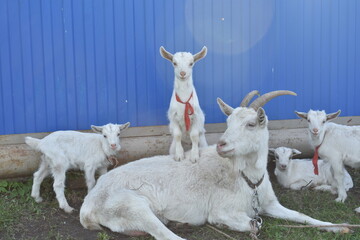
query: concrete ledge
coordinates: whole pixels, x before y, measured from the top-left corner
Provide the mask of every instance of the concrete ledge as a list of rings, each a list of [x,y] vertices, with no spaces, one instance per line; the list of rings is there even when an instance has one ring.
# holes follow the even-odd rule
[[[31,176],[38,168],[40,157],[39,153],[29,148],[24,142],[24,137],[29,136],[37,138],[42,138],[50,133],[32,133],[26,134],[4,135],[0,136],[0,179]],[[171,137],[167,126],[152,126],[148,127],[132,127],[122,133],[121,140],[122,149],[120,153],[119,162],[124,163],[146,157],[169,154],[167,153],[171,143]],[[269,122],[269,127],[270,135],[269,146],[272,147],[284,146],[296,148],[303,153],[299,158],[312,157],[313,151],[308,143],[307,132],[307,124],[305,120],[301,119],[293,120],[277,120]],[[219,123],[217,124],[206,124],[205,128],[207,129],[206,137],[209,145],[216,143],[226,129],[226,123]],[[343,117],[337,118],[334,122],[346,125],[360,125],[360,115],[353,117]],[[191,145],[190,141],[183,144],[185,149],[189,149]]]

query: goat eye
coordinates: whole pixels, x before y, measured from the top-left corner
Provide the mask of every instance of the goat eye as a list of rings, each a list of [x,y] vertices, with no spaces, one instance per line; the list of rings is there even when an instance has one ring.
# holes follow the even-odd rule
[[[105,138],[107,138],[107,136],[105,135],[102,136]]]
[[[307,121],[310,122],[309,118]]]
[[[190,63],[189,66],[193,66],[193,63]]]
[[[177,63],[175,62],[172,63],[174,64],[172,65],[177,66]]]
[[[120,133],[118,133],[117,135],[119,138],[120,134]]]
[[[323,124],[327,121],[323,120]]]
[[[257,125],[254,123],[248,123],[247,126],[251,128],[255,127]]]

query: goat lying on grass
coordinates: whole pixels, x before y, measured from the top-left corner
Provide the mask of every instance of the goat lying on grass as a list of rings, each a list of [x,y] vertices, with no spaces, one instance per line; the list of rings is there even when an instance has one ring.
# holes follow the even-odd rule
[[[117,168],[100,177],[96,185],[86,197],[80,211],[80,222],[85,228],[98,230],[105,226],[113,231],[131,234],[135,231],[141,231],[149,233],[158,240],[185,240],[169,230],[164,224],[170,221],[200,225],[206,222],[218,225],[224,225],[235,231],[249,231],[256,232],[259,226],[257,213],[298,222],[316,225],[331,225],[332,223],[320,221],[295,211],[283,207],[278,201],[273,190],[267,171],[267,163],[269,132],[267,128],[268,121],[262,106],[274,97],[287,94],[296,95],[289,91],[276,91],[265,94],[251,103],[250,107],[240,107],[233,109],[218,98],[219,106],[225,114],[229,116],[227,120],[227,129],[216,146],[202,147],[199,161],[194,165],[189,159],[189,152],[183,162],[171,161],[172,156],[156,156],[135,161]],[[348,231],[347,228],[332,227],[323,229],[330,231]]]
[[[192,70],[195,63],[206,56],[207,48],[205,47],[198,53],[194,55],[187,52],[177,52],[174,55],[166,51],[164,47],[160,47],[160,52],[161,56],[173,63],[175,77],[174,84],[174,89],[172,95],[168,112],[169,125],[169,129],[173,137],[173,140],[169,151],[174,157],[177,162],[184,158],[184,151],[181,142],[183,138],[190,136],[192,147],[190,155],[190,160],[195,163],[199,158],[199,147],[207,147],[207,142],[205,138],[205,131],[204,127],[205,117],[200,107],[200,106],[195,88],[193,84]]]
[[[292,159],[292,157],[302,153],[296,149],[293,149],[285,147],[279,147],[275,149],[270,147],[269,153],[275,157],[276,167],[274,173],[278,181],[283,187],[288,188],[295,190],[299,190],[305,187],[312,187],[316,190],[329,191],[334,194],[337,193],[335,185],[335,180],[333,175],[333,171],[330,164],[321,160],[318,161],[319,169],[319,175],[314,174],[313,165],[311,159]],[[353,182],[351,177],[345,168],[344,171],[345,173],[344,178],[344,182],[346,191],[353,187]]]
[[[318,151],[318,155],[323,159],[329,162],[334,172],[335,183],[338,194],[336,201],[343,202],[346,200],[347,196],[344,183],[344,164],[351,167],[356,168],[360,168],[360,126],[347,126],[329,122],[330,120],[335,118],[339,115],[341,111],[334,113],[328,114],[324,111],[317,111],[311,110],[307,113],[301,112],[294,112],[301,118],[308,120],[308,131],[310,143],[314,149]],[[354,210],[360,213],[360,207]]]
[[[73,212],[73,208],[69,206],[64,194],[66,171],[70,169],[80,169],[85,171],[85,175],[88,192],[95,184],[95,172],[97,171],[101,175],[107,172],[109,162],[107,158],[117,153],[121,149],[120,142],[120,131],[129,127],[130,123],[121,125],[109,124],[102,126],[91,126],[94,131],[98,133],[83,133],[75,131],[57,131],[52,133],[40,140],[32,137],[26,137],[25,142],[32,148],[42,153],[41,161],[39,169],[34,173],[34,177],[31,196],[38,202],[42,201],[40,194],[40,186],[44,178],[51,174],[54,178],[54,184],[53,186],[60,208],[69,213]]]

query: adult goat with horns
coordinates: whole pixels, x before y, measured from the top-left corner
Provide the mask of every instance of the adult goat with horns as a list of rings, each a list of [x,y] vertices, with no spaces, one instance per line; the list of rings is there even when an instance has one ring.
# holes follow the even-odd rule
[[[201,149],[200,158],[195,165],[187,158],[181,162],[171,161],[172,156],[156,156],[135,161],[119,167],[100,177],[97,184],[86,197],[80,211],[80,221],[85,228],[94,229],[100,229],[104,226],[116,232],[123,232],[131,235],[140,231],[149,233],[158,240],[185,240],[168,229],[165,225],[168,221],[174,221],[196,225],[207,223],[228,226],[231,230],[257,232],[260,224],[258,214],[266,215],[298,222],[316,225],[331,225],[332,223],[320,221],[295,211],[283,207],[278,201],[273,190],[267,171],[267,162],[269,133],[267,127],[268,121],[262,106],[276,96],[285,95],[297,95],[290,91],[274,91],[258,97],[249,107],[245,107],[257,91],[253,91],[243,101],[240,107],[233,109],[218,98],[218,103],[222,111],[228,116],[227,123],[228,127],[217,145],[209,146]],[[349,229],[335,227],[323,228],[329,231],[346,231]]]

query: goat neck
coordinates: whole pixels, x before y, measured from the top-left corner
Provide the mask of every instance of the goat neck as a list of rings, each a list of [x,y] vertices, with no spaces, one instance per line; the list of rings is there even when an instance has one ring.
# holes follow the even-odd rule
[[[316,135],[312,134],[310,130],[309,131],[308,133],[312,144],[314,149],[315,147],[316,149],[316,147],[321,145],[323,143],[326,131],[327,131],[328,124],[325,124],[323,127],[323,128],[318,135]]]
[[[176,94],[180,97],[182,101],[187,101],[192,92],[196,92],[195,91],[193,84],[192,76],[191,76],[185,81],[184,81],[175,77],[174,86],[174,90]]]
[[[252,153],[247,155],[243,158],[239,158],[235,159],[235,169],[241,174],[242,171],[253,183],[255,183],[260,179],[263,177],[267,170],[267,155],[262,153],[262,151],[258,151],[260,152]],[[241,160],[244,164],[242,169],[239,165],[239,167],[236,166]]]

